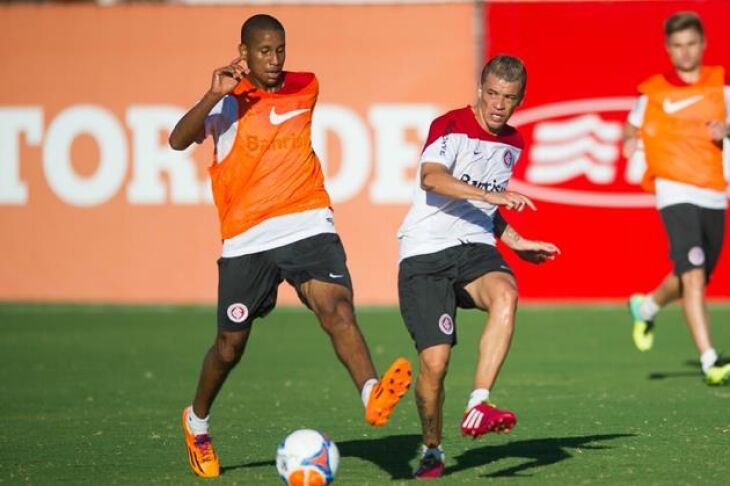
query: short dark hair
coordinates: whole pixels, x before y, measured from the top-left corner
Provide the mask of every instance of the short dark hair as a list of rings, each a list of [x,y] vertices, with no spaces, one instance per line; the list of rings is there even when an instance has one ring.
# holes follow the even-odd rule
[[[247,19],[243,24],[241,28],[241,44],[249,44],[252,39],[253,34],[258,31],[269,30],[278,31],[285,34],[285,30],[281,22],[274,17],[266,14],[257,14]]]
[[[489,74],[493,74],[499,79],[510,82],[520,81],[522,85],[520,92],[524,95],[527,82],[527,70],[522,60],[514,56],[503,54],[495,56],[487,62],[482,71],[480,81],[483,85]]]
[[[704,29],[700,18],[698,14],[692,11],[682,11],[674,14],[666,19],[664,25],[665,40],[669,38],[672,34],[689,29],[694,30],[702,37],[704,38]]]

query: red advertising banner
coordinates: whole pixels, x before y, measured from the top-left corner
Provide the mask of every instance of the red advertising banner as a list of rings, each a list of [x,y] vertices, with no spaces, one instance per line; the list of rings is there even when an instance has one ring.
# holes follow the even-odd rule
[[[727,30],[730,2],[647,1],[637,2],[495,2],[485,8],[485,59],[497,53],[510,53],[524,59],[529,72],[526,101],[512,119],[526,137],[526,148],[510,188],[532,195],[538,207],[537,213],[507,214],[508,219],[523,235],[557,242],[564,254],[554,263],[537,268],[510,258],[516,268],[522,295],[529,298],[623,298],[634,291],[650,291],[671,268],[667,241],[653,198],[638,186],[643,170],[643,159],[626,160],[621,155],[621,128],[635,99],[637,84],[656,72],[667,72],[672,68],[664,50],[663,20],[679,10],[694,10],[702,16],[708,42],[704,64],[730,66],[730,38]],[[707,293],[712,296],[730,297],[730,252],[725,249]]]

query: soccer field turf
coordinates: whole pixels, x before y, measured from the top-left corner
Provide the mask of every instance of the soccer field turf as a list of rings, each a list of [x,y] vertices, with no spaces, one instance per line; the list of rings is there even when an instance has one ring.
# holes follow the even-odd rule
[[[491,397],[498,405],[517,412],[518,425],[509,435],[488,435],[476,440],[460,438],[458,426],[471,385],[476,340],[483,326],[484,313],[459,312],[458,339],[446,383],[445,425],[446,475],[441,484],[481,484],[487,479],[532,478],[535,484],[726,484],[730,473],[730,386],[711,388],[702,382],[694,349],[678,308],[669,308],[659,316],[657,340],[653,351],[641,354],[633,348],[626,310],[620,306],[522,307],[512,349]],[[53,483],[136,484],[157,482],[203,484],[190,473],[180,429],[180,411],[192,398],[202,358],[214,335],[214,309],[206,307],[112,307],[0,304],[0,341],[2,401],[0,483]],[[335,484],[401,484],[410,477],[420,436],[413,395],[411,391],[384,429],[366,426],[359,396],[312,316],[302,308],[281,308],[256,324],[243,361],[231,374],[213,409],[212,430],[223,470],[219,484],[280,484],[273,462],[277,443],[296,428],[317,428],[329,434],[338,444],[342,457]],[[379,371],[398,355],[417,356],[396,309],[360,309],[357,313]],[[712,306],[714,340],[719,349],[730,349],[730,307]]]

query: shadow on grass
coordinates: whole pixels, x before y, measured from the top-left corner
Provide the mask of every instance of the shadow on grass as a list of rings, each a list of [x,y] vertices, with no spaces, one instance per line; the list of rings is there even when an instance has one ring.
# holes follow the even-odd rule
[[[413,476],[408,462],[415,457],[417,449],[421,442],[421,436],[414,434],[408,435],[399,435],[380,438],[354,440],[337,442],[341,457],[359,457],[376,465],[391,475],[393,479],[407,479]],[[275,467],[275,460],[266,460],[221,467],[221,473],[243,468]]]
[[[469,450],[455,457],[456,464],[447,467],[444,474],[449,475],[471,468],[482,466],[504,459],[515,458],[524,458],[529,460],[521,464],[484,475],[484,477],[510,477],[529,476],[525,471],[551,465],[573,457],[568,449],[593,450],[611,449],[607,446],[593,445],[593,443],[634,436],[636,434],[605,434],[601,435],[535,439],[512,442],[506,444],[486,446]],[[341,457],[358,457],[374,464],[390,475],[392,479],[412,479],[412,470],[409,463],[415,456],[422,437],[413,433],[379,438],[344,441],[337,443]],[[233,466],[226,466],[221,468],[222,473],[241,468],[274,467],[274,460],[252,462]]]
[[[372,439],[351,440],[338,443],[338,447],[342,457],[357,457],[368,461],[376,465],[381,469],[390,474],[392,479],[412,479],[412,471],[409,463],[416,455],[422,440],[421,435],[413,434],[404,434]]]
[[[486,465],[503,459],[516,458],[524,458],[528,460],[518,465],[498,470],[487,474],[482,477],[528,477],[532,474],[525,474],[525,471],[555,464],[574,456],[567,449],[594,450],[611,449],[607,446],[593,445],[593,443],[628,437],[634,437],[636,434],[606,434],[600,435],[534,439],[511,442],[501,445],[492,445],[469,450],[455,457],[456,464],[446,468],[444,474],[449,475],[471,468]]]
[[[648,379],[653,380],[660,380],[670,378],[698,378],[702,376],[701,365],[698,360],[687,360],[683,363],[685,367],[693,368],[694,370],[673,371],[663,372],[653,372],[648,375]]]
[[[228,466],[220,466],[221,474],[225,474],[226,472],[238,469],[246,468],[267,467],[275,467],[275,460],[271,460],[259,461]]]

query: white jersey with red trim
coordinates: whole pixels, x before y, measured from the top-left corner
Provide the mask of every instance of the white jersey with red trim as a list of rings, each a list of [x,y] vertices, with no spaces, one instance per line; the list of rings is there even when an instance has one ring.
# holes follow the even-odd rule
[[[471,107],[467,107],[451,111],[433,121],[421,156],[412,205],[398,232],[401,260],[416,255],[433,253],[463,243],[481,243],[495,245],[493,217],[497,207],[482,201],[460,200],[424,191],[420,186],[420,167],[425,163],[436,163],[444,165],[454,177],[486,191],[495,192],[505,191],[516,163],[522,152],[524,144],[521,134],[513,127],[507,126],[499,136],[489,134],[479,126]]]

